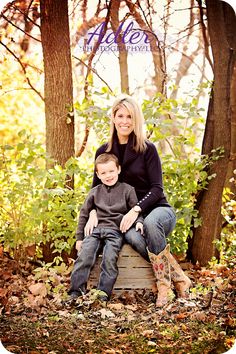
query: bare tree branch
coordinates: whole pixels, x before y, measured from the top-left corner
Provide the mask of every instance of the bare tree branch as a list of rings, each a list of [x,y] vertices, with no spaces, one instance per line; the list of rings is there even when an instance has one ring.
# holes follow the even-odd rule
[[[104,26],[102,35],[100,41],[96,41],[94,45],[91,53],[89,56],[87,69],[88,69],[86,74],[85,81],[84,91],[85,93],[85,97],[88,97],[88,84],[89,86],[88,77],[92,70],[92,62],[98,49],[103,38],[107,30],[108,23],[110,18],[110,15],[111,1],[108,6],[107,15],[105,19],[105,26]]]
[[[88,100],[89,96],[88,88],[89,86],[89,81],[88,79],[91,72],[93,72],[92,63],[93,60],[98,49],[100,45],[100,41],[96,41],[93,47],[91,54],[89,55],[88,64],[86,65],[87,69],[87,73],[86,73],[84,89],[85,96]],[[81,146],[79,150],[76,154],[77,157],[81,156],[86,146],[88,139],[90,128],[86,121],[85,130],[85,135]],[[101,40],[102,40],[107,30],[108,23],[110,18],[110,15],[111,1],[108,5],[107,15],[105,19],[105,26],[104,26]]]
[[[203,13],[202,0],[197,0],[199,5],[200,17],[200,27],[201,25],[202,34],[205,46],[205,55],[212,69],[213,70],[214,70],[214,66],[212,61],[210,57],[209,50],[210,45],[209,41],[207,37],[207,32],[205,24],[203,18]]]
[[[107,86],[111,93],[113,93],[113,91],[109,85],[98,73],[96,69],[92,68],[91,67],[91,71],[96,75],[97,75],[98,78]],[[73,55],[72,57],[74,58],[80,62],[85,66],[88,68],[88,65],[81,59]]]
[[[0,43],[18,62],[19,63],[26,78],[27,82],[31,88],[42,100],[43,102],[44,100],[44,99],[40,92],[32,85],[30,79],[28,78],[26,70],[24,65],[18,57],[1,41],[0,42]]]
[[[39,28],[41,27],[33,20],[27,15],[26,15],[24,11],[23,11],[18,7],[16,7],[13,3],[13,8],[18,11],[30,22],[35,26]]]
[[[2,14],[1,16],[10,24],[22,32],[26,35],[33,39],[34,40],[41,43],[41,40],[38,39],[32,36],[28,33],[27,33],[19,27],[9,20],[6,16]]]

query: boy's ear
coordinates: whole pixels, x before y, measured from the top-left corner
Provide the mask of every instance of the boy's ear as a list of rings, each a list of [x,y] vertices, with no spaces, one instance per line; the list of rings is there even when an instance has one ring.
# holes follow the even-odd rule
[[[121,170],[121,166],[119,164],[118,170],[118,174],[120,174]]]
[[[97,171],[96,170],[96,174],[99,179],[100,179],[100,178]]]

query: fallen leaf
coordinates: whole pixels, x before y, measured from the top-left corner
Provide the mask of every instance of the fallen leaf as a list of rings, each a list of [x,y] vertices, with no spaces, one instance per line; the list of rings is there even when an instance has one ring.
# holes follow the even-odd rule
[[[115,303],[113,304],[108,304],[107,306],[109,309],[118,311],[123,309],[124,307],[125,306],[121,303]]]
[[[125,305],[125,308],[132,311],[136,311],[138,307],[137,305],[131,305],[127,304],[129,305]]]
[[[35,296],[40,295],[43,297],[46,297],[47,293],[47,289],[45,284],[43,283],[35,283],[37,284],[33,284],[29,286],[29,289],[31,293]]]
[[[36,251],[36,245],[34,244],[27,246],[25,248],[26,253],[31,257],[33,257],[35,255]]]
[[[157,344],[156,343],[152,341],[148,341],[147,344],[149,346],[156,346]]]
[[[107,318],[111,318],[115,317],[115,314],[111,311],[104,308],[101,309],[97,312],[101,314],[101,318],[104,319],[107,317]]]
[[[146,337],[149,337],[153,335],[154,331],[155,330],[146,330],[142,332],[142,335]]]
[[[198,312],[193,312],[195,313],[191,314],[190,318],[193,320],[203,321],[203,323],[206,319],[206,315],[205,312],[201,311],[196,311]]]
[[[4,255],[4,249],[2,245],[0,245],[0,257],[1,259]]]

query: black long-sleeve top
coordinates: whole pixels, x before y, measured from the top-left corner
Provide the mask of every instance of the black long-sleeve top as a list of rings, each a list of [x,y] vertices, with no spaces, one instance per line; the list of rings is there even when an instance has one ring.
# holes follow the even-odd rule
[[[137,198],[134,187],[131,186],[125,183],[120,183],[119,181],[113,186],[108,186],[101,184],[91,189],[80,211],[78,225],[76,233],[76,240],[83,240],[84,236],[84,228],[89,217],[90,211],[95,207],[97,212],[98,222],[98,227],[106,227],[112,229],[119,230],[120,224],[123,217],[131,208],[137,204]],[[142,216],[139,216],[135,223],[139,222],[143,222]]]
[[[114,154],[118,157],[121,168],[121,172],[119,176],[119,180],[129,184],[134,187],[138,198],[138,204],[141,208],[143,213],[147,215],[150,211],[159,206],[165,206],[170,207],[164,194],[163,190],[162,171],[161,162],[155,146],[154,144],[147,140],[146,143],[147,147],[145,151],[141,153],[134,150],[133,145],[134,134],[130,135],[122,160],[120,145],[117,136],[114,137],[114,142],[110,152]],[[96,152],[95,158],[106,151],[108,145],[107,143],[100,146]],[[94,172],[93,186],[99,185],[100,181]]]

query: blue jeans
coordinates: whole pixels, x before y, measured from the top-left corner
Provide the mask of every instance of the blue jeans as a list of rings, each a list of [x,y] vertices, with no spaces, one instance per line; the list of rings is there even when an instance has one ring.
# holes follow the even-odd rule
[[[78,256],[74,264],[74,267],[71,276],[71,286],[68,294],[73,294],[78,295],[86,290],[88,278],[89,278],[90,272],[102,247],[103,247],[103,252],[101,266],[101,271],[97,288],[100,290],[105,291],[110,298],[110,296],[118,274],[117,262],[120,250],[123,244],[123,237],[121,232],[107,228],[100,228],[98,227],[94,229],[92,234],[84,238],[80,251],[78,252]]]
[[[165,248],[167,243],[166,239],[173,230],[175,226],[176,222],[176,216],[174,210],[170,207],[164,207],[160,206],[152,210],[144,219],[144,234],[143,236],[133,228],[132,228],[125,233],[125,242],[131,245],[133,249],[137,251],[143,258],[149,261],[147,249],[148,246],[149,251],[153,253],[158,254]]]

